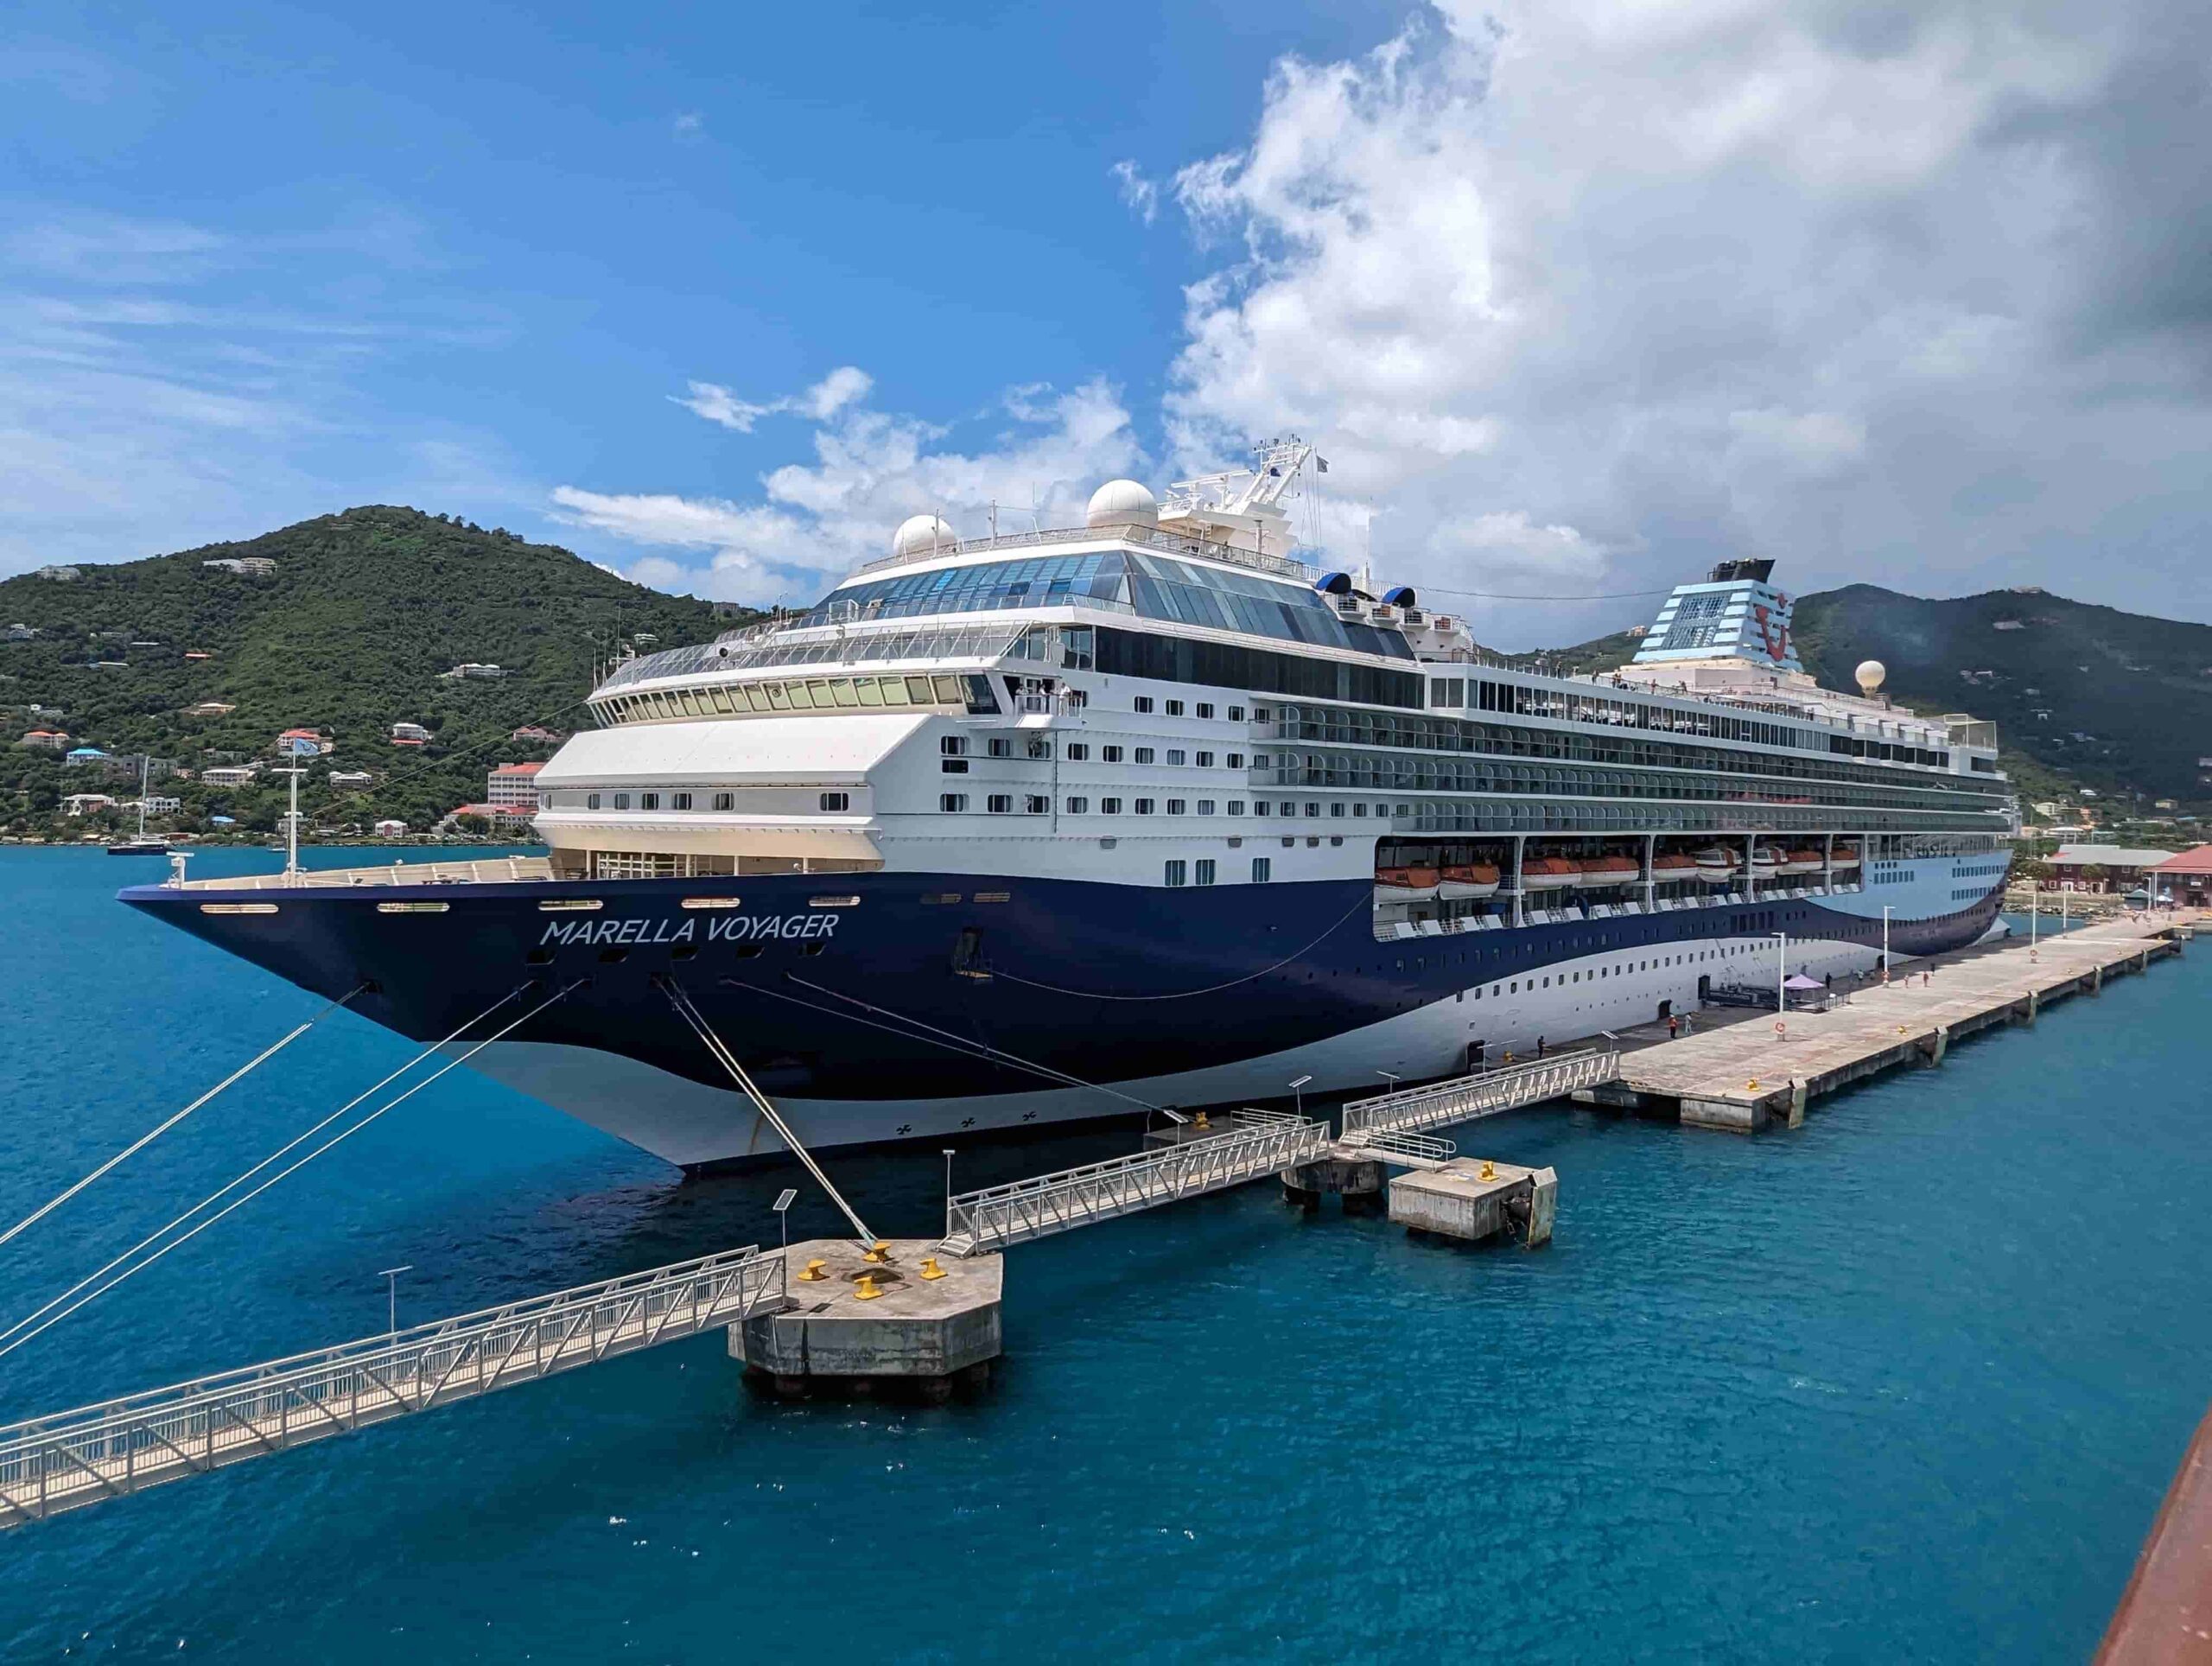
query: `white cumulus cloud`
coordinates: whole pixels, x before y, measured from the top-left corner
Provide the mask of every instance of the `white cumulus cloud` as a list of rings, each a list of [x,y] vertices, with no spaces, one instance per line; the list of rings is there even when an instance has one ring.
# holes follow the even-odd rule
[[[558,517],[620,541],[654,550],[628,569],[641,582],[722,598],[810,601],[857,562],[884,552],[897,523],[915,512],[942,513],[964,536],[982,534],[995,512],[1001,530],[1068,524],[1099,480],[1140,467],[1142,460],[1127,409],[1110,387],[1097,380],[1063,392],[1030,385],[1009,391],[1001,404],[1002,424],[984,445],[963,449],[944,428],[916,417],[878,411],[865,403],[873,384],[862,371],[845,366],[799,394],[748,403],[717,385],[694,383],[682,403],[713,421],[743,432],[769,411],[800,416],[813,423],[811,461],[781,465],[761,477],[759,497],[746,502],[650,493],[605,493],[563,484],[550,494]],[[690,551],[688,562],[659,551]]]

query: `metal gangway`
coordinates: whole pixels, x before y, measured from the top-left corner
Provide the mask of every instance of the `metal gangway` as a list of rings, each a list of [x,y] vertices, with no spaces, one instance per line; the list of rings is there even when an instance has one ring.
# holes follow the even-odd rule
[[[1614,1049],[1593,1049],[1499,1068],[1423,1087],[1395,1091],[1345,1104],[1341,1110],[1342,1143],[1348,1148],[1370,1147],[1387,1159],[1392,1137],[1413,1135],[1517,1109],[1614,1081],[1619,1075],[1619,1053]]]
[[[344,1345],[0,1428],[0,1528],[15,1526],[155,1485],[734,1324],[787,1306],[785,1256],[750,1246]]]
[[[1122,1158],[1074,1167],[949,1198],[943,1251],[964,1258],[1234,1186],[1313,1160],[1326,1153],[1333,1141],[1327,1123],[1285,1114],[1243,1110],[1234,1114],[1232,1129]]]

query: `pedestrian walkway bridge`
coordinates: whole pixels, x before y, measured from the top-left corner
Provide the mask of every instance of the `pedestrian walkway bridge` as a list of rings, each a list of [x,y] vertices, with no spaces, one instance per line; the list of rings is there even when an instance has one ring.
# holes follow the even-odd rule
[[[11,1527],[161,1484],[721,1327],[786,1305],[783,1255],[748,1247],[530,1300],[404,1331],[157,1389],[0,1428],[0,1528]]]
[[[1273,1176],[1333,1154],[1421,1169],[1440,1167],[1456,1154],[1451,1142],[1418,1138],[1422,1132],[1565,1096],[1617,1078],[1619,1056],[1610,1051],[1593,1051],[1497,1069],[1444,1083],[1351,1103],[1343,1109],[1344,1136],[1338,1141],[1326,1123],[1283,1113],[1245,1110],[1230,1114],[1228,1129],[1159,1148],[949,1198],[944,1252],[963,1256],[982,1254]]]

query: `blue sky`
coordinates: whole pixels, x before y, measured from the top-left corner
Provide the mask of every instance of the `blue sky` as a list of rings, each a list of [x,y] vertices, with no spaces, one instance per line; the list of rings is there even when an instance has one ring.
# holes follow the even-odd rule
[[[1835,17],[1815,6],[1589,4],[874,10],[833,7],[18,7],[0,51],[0,569],[131,556],[255,531],[358,501],[405,501],[558,540],[658,584],[757,601],[808,598],[918,506],[976,531],[988,499],[1055,519],[1110,472],[1164,481],[1278,428],[1303,427],[1334,457],[1330,540],[1423,582],[1475,592],[1603,597],[1663,584],[1720,554],[1775,553],[1804,587],[1862,578],[1942,593],[2021,582],[2207,617],[2204,309],[2172,271],[2201,264],[2202,181],[2176,177],[2164,201],[2131,162],[2188,131],[2189,87],[2159,79],[2183,10],[2056,6],[1995,35],[1965,6]],[[1478,608],[1498,641],[1554,641],[1645,612],[1637,601]],[[2082,230],[2164,220],[2166,246],[2081,234]]]

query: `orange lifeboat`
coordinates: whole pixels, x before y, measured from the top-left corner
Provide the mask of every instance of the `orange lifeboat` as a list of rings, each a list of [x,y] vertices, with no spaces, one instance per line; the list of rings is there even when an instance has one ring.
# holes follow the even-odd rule
[[[1479,900],[1494,896],[1500,886],[1502,875],[1499,868],[1494,864],[1480,862],[1446,863],[1442,868],[1439,893],[1440,897],[1450,900]]]
[[[1523,860],[1521,872],[1521,887],[1525,893],[1561,889],[1579,883],[1580,876],[1580,864],[1568,859],[1559,857],[1536,857]]]
[[[1585,887],[1610,887],[1632,882],[1640,877],[1640,866],[1634,859],[1616,855],[1605,855],[1584,860],[1578,864],[1580,874],[1577,883]]]

